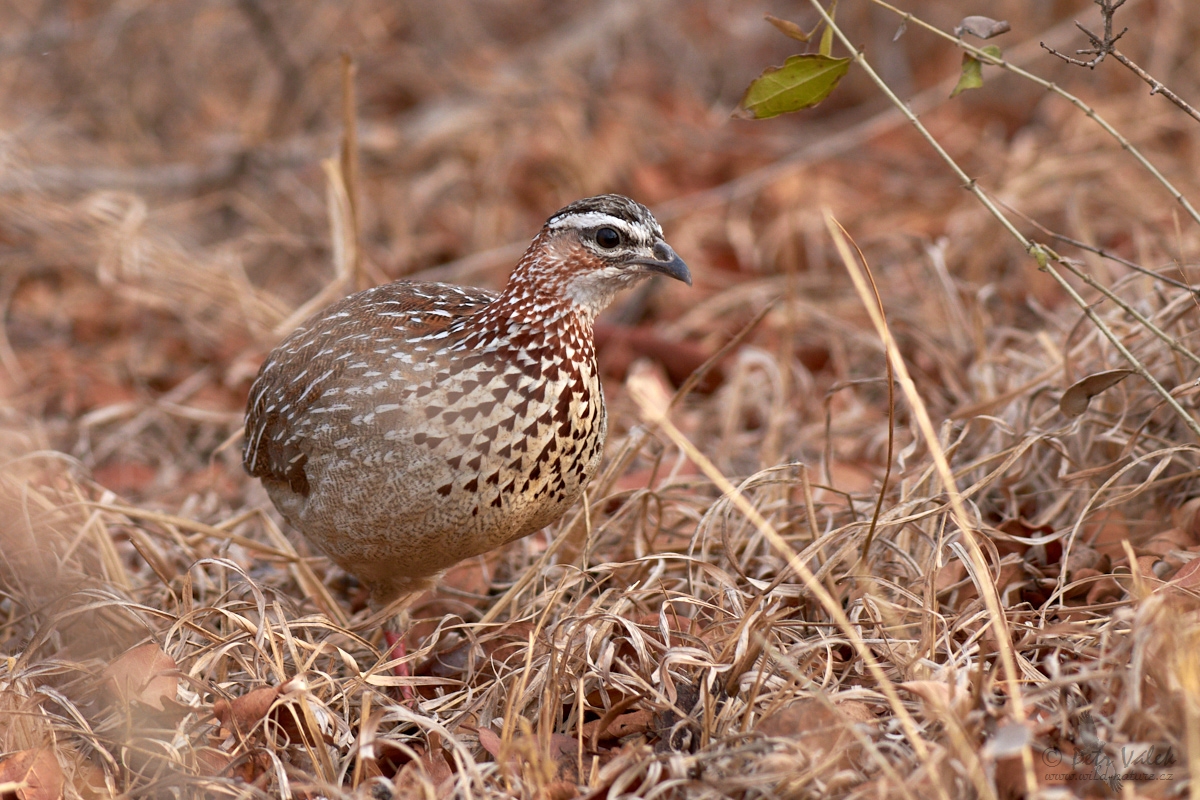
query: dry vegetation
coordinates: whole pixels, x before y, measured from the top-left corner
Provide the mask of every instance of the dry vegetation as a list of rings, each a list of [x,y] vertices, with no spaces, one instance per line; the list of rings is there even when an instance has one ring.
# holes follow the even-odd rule
[[[857,68],[819,109],[757,124],[728,118],[748,80],[798,47],[761,21],[764,11],[813,26],[808,4],[380,0],[99,2],[14,0],[0,7],[0,548],[0,797],[58,797],[850,797],[1197,796],[1190,765],[1200,763],[1200,535],[1196,392],[1200,223],[1081,109],[1021,78],[986,67],[984,88],[948,100],[962,52],[911,23],[867,2],[842,1],[838,21],[946,149],[1027,234],[1073,260],[1128,308],[1071,276],[1094,320],[1002,228]],[[545,216],[576,197],[617,190],[654,206],[697,286],[661,286],[621,299],[599,331],[611,422],[607,468],[576,515],[506,550],[461,566],[412,608],[411,678],[394,678],[358,587],[292,537],[239,463],[243,398],[259,362],[310,302],[352,289],[325,168],[342,135],[342,51],[357,60],[362,276],[369,283],[410,275],[495,287]],[[909,9],[946,31],[972,11],[1011,21],[1004,56],[1077,94],[1126,136],[1185,196],[1200,200],[1200,127],[1110,58],[1093,72],[1056,61],[1038,41],[1068,52],[1088,44],[1070,20],[1097,21],[1091,2],[1011,0],[970,7],[915,1]],[[1200,21],[1187,0],[1130,1],[1121,49],[1185,99],[1200,100]],[[936,447],[920,434],[915,406],[896,391],[891,466],[885,348],[825,229],[824,206],[847,228],[871,265],[896,343],[935,428]],[[1105,390],[1075,419],[1059,409],[1066,388],[1089,375],[1130,365],[1097,326],[1102,321],[1182,406],[1182,417],[1138,374]],[[636,397],[664,398],[775,301],[664,422],[644,413]],[[962,502],[957,512],[934,462],[944,452]],[[1005,626],[988,616],[988,597],[1004,608]]]

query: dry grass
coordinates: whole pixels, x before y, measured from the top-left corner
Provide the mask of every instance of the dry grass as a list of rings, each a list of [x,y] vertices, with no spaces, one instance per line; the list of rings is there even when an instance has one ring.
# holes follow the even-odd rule
[[[792,50],[753,7],[718,2],[680,3],[207,3],[14,5],[0,11],[0,374],[7,376],[0,440],[0,797],[223,797],[855,797],[1184,796],[1200,754],[1199,456],[1190,426],[1137,374],[1097,395],[1077,419],[1059,410],[1066,388],[1089,375],[1129,364],[857,72],[819,110],[763,124],[726,120],[748,79]],[[262,490],[241,471],[236,435],[253,371],[308,300],[352,281],[322,160],[338,148],[342,49],[358,60],[362,265],[371,282],[412,274],[495,287],[546,214],[581,195],[620,190],[652,205],[697,277],[695,289],[666,285],[618,301],[601,350],[611,424],[605,470],[574,515],[517,545],[457,568],[412,608],[411,678],[394,678],[357,586],[285,531]],[[1156,181],[1080,110],[1020,79],[988,69],[985,89],[946,100],[961,53],[913,26],[893,45],[896,18],[865,3],[842,2],[838,20],[903,96],[912,96],[932,134],[1030,236],[1073,258],[1128,310],[1069,275],[1098,318],[1194,418],[1199,227]],[[1089,3],[1011,3],[987,10],[1012,22],[1005,57],[1083,96],[1190,198],[1200,197],[1197,125],[1112,62],[1090,73],[1060,64],[1036,46],[1085,47],[1069,19],[1095,18]],[[1179,0],[1131,5],[1123,51],[1195,105],[1199,24]],[[825,227],[826,206],[863,249],[920,404],[887,392],[884,345]],[[697,392],[678,391],[687,372],[753,322]],[[1062,243],[1051,230],[1170,278],[1158,281],[1104,255]],[[940,4],[911,9],[946,30],[958,21]],[[812,25],[809,9],[764,9]],[[919,407],[933,420],[933,441],[921,434]],[[1137,770],[1158,780],[1103,781]],[[944,454],[955,493],[935,468]],[[1159,763],[1128,765],[1151,748]]]

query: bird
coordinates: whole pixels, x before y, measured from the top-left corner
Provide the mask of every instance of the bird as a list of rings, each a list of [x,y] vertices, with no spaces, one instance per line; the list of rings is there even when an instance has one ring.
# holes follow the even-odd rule
[[[350,295],[317,314],[284,339],[265,359],[248,394],[243,455],[244,470],[261,482],[275,507],[313,546],[366,586],[370,604],[379,610],[432,586],[448,567],[531,534],[558,520],[574,504],[598,469],[608,428],[593,339],[593,322],[619,291],[657,274],[692,284],[689,268],[665,240],[661,227],[647,207],[619,194],[605,194],[575,201],[547,218],[499,292],[442,283],[396,281]]]

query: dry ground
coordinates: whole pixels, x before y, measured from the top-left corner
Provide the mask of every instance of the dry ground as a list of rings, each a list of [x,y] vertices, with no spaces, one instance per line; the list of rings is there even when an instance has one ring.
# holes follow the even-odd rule
[[[1191,766],[1200,763],[1200,535],[1196,392],[1200,222],[1085,111],[1028,80],[987,67],[984,87],[949,100],[962,52],[924,29],[864,0],[842,0],[837,20],[933,135],[1026,234],[1056,249],[1094,282],[1067,277],[1093,317],[999,225],[857,67],[820,108],[764,123],[728,118],[748,80],[801,47],[761,21],[764,11],[812,26],[818,17],[808,3],[676,2],[141,0],[0,4],[0,654],[0,797],[738,797],[1198,796]],[[238,436],[246,390],[266,351],[317,303],[365,284],[411,275],[496,287],[542,220],[565,202],[607,190],[653,205],[697,285],[662,285],[621,299],[599,331],[611,426],[605,471],[576,513],[541,534],[457,569],[413,608],[412,680],[392,678],[356,584],[287,533],[260,487],[241,471]],[[1185,196],[1200,198],[1200,125],[1110,59],[1093,71],[1065,65],[1037,46],[1086,47],[1071,19],[1098,20],[1089,1],[1002,0],[970,8],[929,0],[906,8],[946,31],[972,11],[1011,21],[1004,57],[1073,92],[1116,128]],[[1200,22],[1189,0],[1129,1],[1120,48],[1185,99],[1200,100]],[[889,394],[883,344],[825,226],[827,207],[863,250],[921,404]],[[336,171],[323,166],[342,141],[343,52],[356,64],[361,270],[351,270]],[[1101,326],[1169,392],[1177,410],[1140,374],[1106,389],[1077,417],[1081,378],[1131,365]],[[755,322],[660,422],[635,401],[677,393],[690,372]],[[918,429],[922,407],[933,421],[933,443]],[[956,493],[935,468],[943,453]]]

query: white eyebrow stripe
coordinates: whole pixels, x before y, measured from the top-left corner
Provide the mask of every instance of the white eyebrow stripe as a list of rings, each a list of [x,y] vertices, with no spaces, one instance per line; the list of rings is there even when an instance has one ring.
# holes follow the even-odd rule
[[[644,236],[638,236],[633,226],[627,221],[602,212],[585,212],[583,213],[570,213],[551,220],[548,224],[548,228],[553,229],[568,227],[585,229],[606,226],[617,228],[631,238],[640,239]]]

